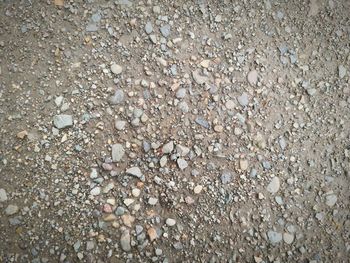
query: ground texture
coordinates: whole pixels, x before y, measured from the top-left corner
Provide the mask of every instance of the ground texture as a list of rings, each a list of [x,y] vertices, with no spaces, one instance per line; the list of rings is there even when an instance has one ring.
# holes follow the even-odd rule
[[[129,0],[103,1],[24,0],[18,1],[0,0],[0,262],[256,262],[349,262],[350,246],[350,159],[350,0],[273,1],[227,1],[133,1]]]

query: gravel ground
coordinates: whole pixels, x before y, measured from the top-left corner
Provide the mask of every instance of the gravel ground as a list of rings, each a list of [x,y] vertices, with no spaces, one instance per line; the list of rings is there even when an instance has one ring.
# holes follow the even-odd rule
[[[277,1],[273,0],[215,1],[138,1],[124,0],[110,1],[26,0],[20,1],[0,0],[0,262],[251,262],[259,263],[268,262],[349,262],[350,248],[350,123],[350,0]]]

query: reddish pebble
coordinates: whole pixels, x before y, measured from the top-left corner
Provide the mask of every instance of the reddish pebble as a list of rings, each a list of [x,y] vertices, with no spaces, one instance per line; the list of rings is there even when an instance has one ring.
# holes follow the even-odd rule
[[[113,211],[111,206],[108,204],[104,204],[103,206],[103,210],[102,208],[103,212],[108,213],[112,213],[112,211]]]

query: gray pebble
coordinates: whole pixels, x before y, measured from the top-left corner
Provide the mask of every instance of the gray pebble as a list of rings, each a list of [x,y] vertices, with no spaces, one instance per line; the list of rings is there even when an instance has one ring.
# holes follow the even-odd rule
[[[147,34],[151,34],[153,31],[153,27],[151,22],[149,21],[148,21],[145,26],[145,30]]]
[[[188,165],[187,161],[181,158],[180,157],[177,161],[178,167],[182,170],[183,170],[188,167]]]
[[[278,191],[280,187],[280,180],[277,176],[273,177],[267,187],[267,191],[273,194],[278,192]]]
[[[123,215],[126,211],[127,210],[123,207],[119,206],[115,211],[115,215],[119,216]]]
[[[222,183],[223,184],[227,184],[231,182],[232,178],[232,176],[230,172],[228,171],[224,171],[221,176],[220,178]]]
[[[138,178],[143,181],[144,181],[145,178],[144,177],[139,167],[130,167],[132,168],[128,168],[126,171],[126,173],[130,175]]]
[[[238,101],[241,106],[243,106],[243,107],[248,105],[249,101],[248,94],[244,92],[242,95],[237,98]]]
[[[167,38],[170,34],[171,32],[171,28],[169,24],[165,24],[167,25],[163,25],[160,29],[160,31],[163,36],[163,37]]]
[[[185,97],[187,92],[185,88],[180,88],[176,93],[176,98],[181,99]]]
[[[196,123],[201,126],[207,129],[211,128],[210,127],[210,124],[205,119],[201,117],[197,117],[195,120]]]
[[[175,142],[171,141],[167,143],[162,147],[162,151],[164,154],[168,154],[171,153],[174,149],[174,143]]]
[[[267,233],[268,238],[271,243],[274,244],[278,243],[282,241],[282,235],[281,233],[270,230]]]
[[[131,243],[130,245],[131,239],[129,230],[124,230],[122,233],[120,240],[121,248],[125,251],[127,252],[131,250]]]
[[[113,162],[119,162],[122,158],[123,157],[125,152],[124,148],[122,144],[116,144],[112,145],[112,158]]]
[[[109,101],[112,105],[121,104],[119,103],[123,102],[124,98],[124,94],[123,90],[119,89],[117,90],[116,90],[114,95],[110,97]]]
[[[7,194],[5,190],[6,189],[0,188],[0,202],[4,202],[8,200]]]
[[[73,120],[71,115],[68,115],[62,114],[60,115],[55,115],[53,119],[54,126],[59,129],[61,129],[72,126],[73,124]]]
[[[5,210],[5,214],[8,215],[12,215],[16,214],[19,210],[18,206],[16,205],[14,205],[10,204],[10,206],[9,204]]]

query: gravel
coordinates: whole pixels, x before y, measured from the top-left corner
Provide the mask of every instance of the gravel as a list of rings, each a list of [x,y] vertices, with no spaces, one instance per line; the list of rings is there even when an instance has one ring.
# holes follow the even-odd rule
[[[125,152],[124,148],[122,144],[113,144],[112,147],[112,158],[113,162],[117,162],[121,161],[123,157]]]
[[[5,189],[1,188],[0,189],[0,202],[4,202],[8,200],[7,193]]]

